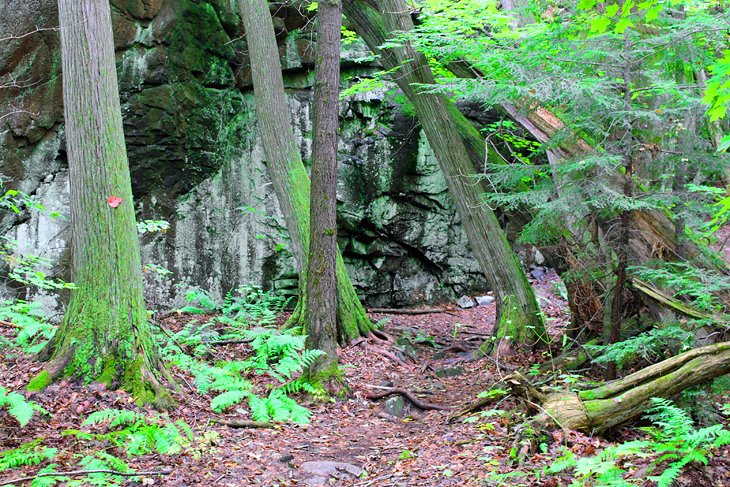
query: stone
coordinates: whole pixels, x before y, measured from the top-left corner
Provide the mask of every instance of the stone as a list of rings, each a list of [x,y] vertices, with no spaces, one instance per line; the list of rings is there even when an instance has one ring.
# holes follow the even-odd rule
[[[360,476],[363,471],[361,468],[349,463],[333,461],[309,461],[301,464],[300,468],[303,472],[327,479],[329,477],[333,477],[338,479],[347,477],[351,477],[355,478]]]
[[[531,270],[530,273],[533,278],[538,280],[545,276],[547,272],[545,268],[539,267],[538,267]]]
[[[395,395],[390,397],[385,401],[384,406],[384,411],[388,414],[398,418],[403,418],[405,415],[405,410],[406,402],[403,396],[399,395]]]
[[[138,219],[168,220],[171,228],[166,234],[145,235],[141,242],[143,263],[169,268],[175,279],[159,279],[152,273],[145,273],[145,298],[157,309],[183,306],[186,289],[196,285],[220,301],[231,288],[251,283],[294,296],[297,288],[296,267],[281,212],[269,178],[266,158],[258,135],[245,39],[240,39],[240,23],[235,2],[227,0],[175,0],[112,0],[121,106]],[[413,116],[391,100],[388,87],[353,95],[342,101],[338,204],[339,239],[353,283],[367,306],[388,307],[450,302],[462,294],[477,293],[487,285],[470,252],[443,175],[423,133],[417,129]],[[13,66],[0,80],[23,79],[34,85],[26,90],[0,89],[0,114],[10,105],[30,112],[0,121],[0,171],[8,187],[35,195],[45,207],[67,218],[51,219],[37,211],[26,216],[0,215],[0,235],[19,242],[19,252],[49,258],[54,267],[43,272],[61,275],[69,268],[68,176],[64,137],[58,32],[48,31],[5,43],[0,51],[0,66]],[[300,29],[313,21],[302,0],[274,7],[287,85],[301,89],[287,93],[295,137],[305,160],[311,159],[313,55],[311,36]],[[14,36],[42,26],[58,26],[56,0],[16,2],[0,16],[0,30]],[[351,78],[380,70],[376,61],[360,40],[346,46],[342,53],[343,85]],[[63,310],[64,302],[57,294],[41,292],[27,298],[39,298],[48,312]],[[14,296],[12,288],[0,284],[0,297]]]
[[[477,306],[477,301],[475,301],[472,297],[468,296],[465,295],[460,297],[457,301],[456,305],[463,309],[468,309],[473,308]]]
[[[459,376],[464,374],[464,368],[460,366],[456,366],[452,367],[447,367],[439,368],[435,369],[436,376],[442,378]]]
[[[479,306],[488,306],[494,303],[496,299],[492,296],[486,295],[482,296],[478,296],[475,298]]]

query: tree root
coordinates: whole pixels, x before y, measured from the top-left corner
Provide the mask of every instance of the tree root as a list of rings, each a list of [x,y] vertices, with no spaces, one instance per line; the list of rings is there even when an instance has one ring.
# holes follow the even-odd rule
[[[378,400],[393,395],[400,395],[406,398],[416,407],[423,410],[447,410],[451,408],[422,401],[409,391],[405,389],[398,388],[392,387],[394,388],[388,388],[382,392],[376,393],[368,393],[364,396],[370,400]]]
[[[404,366],[408,366],[408,364],[391,352],[372,345],[368,345],[366,341],[359,341],[358,345],[365,348],[366,351],[371,351],[377,354],[387,358],[394,362],[398,365]]]

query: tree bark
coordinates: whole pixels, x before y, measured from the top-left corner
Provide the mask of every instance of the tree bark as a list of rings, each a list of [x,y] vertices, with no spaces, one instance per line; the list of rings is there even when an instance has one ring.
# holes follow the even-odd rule
[[[239,7],[246,31],[257,110],[257,121],[267,160],[267,166],[290,235],[300,277],[300,298],[290,321],[294,325],[304,324],[306,297],[306,285],[307,253],[309,248],[310,202],[310,181],[294,137],[285,94],[272,18],[266,0],[239,0]],[[343,345],[361,336],[366,336],[373,328],[351,282],[339,249],[336,253],[338,340]]]
[[[323,385],[331,393],[337,393],[342,386],[337,365],[337,298],[335,269],[337,249],[336,239],[337,171],[340,64],[340,36],[342,21],[342,3],[338,0],[319,0],[317,12],[317,37],[314,92],[313,155],[311,176],[310,225],[310,243],[307,276],[306,308],[307,348],[323,350],[327,355],[312,363],[307,374]]]
[[[143,296],[140,251],[123,130],[117,80],[109,2],[105,0],[59,0],[66,142],[70,176],[72,247],[73,254],[72,271],[76,289],[72,290],[70,303],[61,325],[43,354],[52,360],[29,384],[28,390],[41,390],[61,375],[91,379],[127,389],[141,402],[167,406],[171,398],[159,381],[165,373],[147,319]]]
[[[406,41],[397,47],[379,49],[388,40],[392,40],[397,33],[411,31],[413,26],[408,7],[403,0],[379,0],[377,10],[364,0],[346,0],[344,13],[373,52],[381,55],[381,61],[387,70],[395,69],[393,79],[412,103],[431,147],[446,178],[449,190],[460,216],[472,250],[497,299],[497,319],[494,332],[496,347],[491,347],[492,340],[480,349],[486,353],[491,348],[493,353],[510,353],[513,344],[522,347],[529,347],[546,338],[543,320],[533,291],[493,212],[483,201],[484,188],[475,169],[482,164],[487,153],[484,141],[476,130],[443,95],[426,91],[419,85],[433,85],[435,80],[425,57]]]
[[[649,407],[651,397],[669,398],[687,389],[706,382],[730,372],[730,342],[725,342],[694,349],[648,367],[619,380],[613,381],[595,389],[579,392],[557,392],[547,389],[538,389],[532,386],[527,379],[519,374],[514,374],[505,380],[515,394],[526,399],[535,406],[539,405],[539,412],[535,419],[537,423],[556,425],[563,428],[593,433],[600,433],[638,417]]]

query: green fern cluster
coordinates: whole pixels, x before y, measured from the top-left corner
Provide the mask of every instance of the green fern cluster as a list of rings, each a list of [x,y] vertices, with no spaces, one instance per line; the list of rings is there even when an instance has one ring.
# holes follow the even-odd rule
[[[32,402],[25,399],[25,397],[18,393],[10,391],[3,387],[0,387],[0,409],[7,409],[8,414],[17,420],[21,427],[25,427],[37,410],[41,410],[41,408]]]
[[[42,438],[38,438],[30,442],[24,444],[18,448],[6,450],[0,452],[0,471],[6,470],[23,466],[32,465],[36,465],[46,460],[53,458],[57,454],[57,449],[53,448],[49,448],[41,445]]]
[[[265,291],[259,286],[248,285],[239,287],[234,291],[229,291],[226,296],[223,304],[221,308],[222,313],[236,320],[251,324],[255,323],[259,325],[269,325],[274,323],[278,315],[285,309],[291,298],[287,298],[272,291]]]
[[[652,262],[644,266],[633,266],[628,270],[641,279],[653,283],[659,287],[673,290],[676,297],[685,299],[695,308],[708,311],[723,311],[722,305],[716,294],[730,289],[730,278],[715,271],[696,267],[687,262]]]
[[[627,363],[638,358],[651,362],[664,358],[665,352],[669,350],[680,351],[691,345],[692,334],[678,324],[671,324],[663,328],[654,328],[646,332],[617,343],[605,345],[586,345],[586,349],[594,356],[593,363],[616,363],[619,368],[623,368]]]
[[[619,466],[625,457],[655,457],[648,469],[647,474],[662,468],[660,475],[649,475],[649,480],[656,482],[658,487],[670,487],[685,466],[695,462],[707,465],[713,450],[730,444],[730,432],[720,424],[696,430],[692,420],[687,413],[667,399],[652,398],[653,405],[648,411],[647,418],[653,422],[654,426],[641,429],[649,434],[650,440],[635,440],[604,449],[600,454],[579,459],[570,451],[545,471],[549,473],[556,473],[572,469],[576,477],[571,485],[576,487],[588,485],[617,487],[644,484],[644,479],[624,479],[626,472]]]
[[[142,414],[133,411],[114,409],[106,409],[90,414],[81,426],[94,426],[105,425],[108,431],[104,433],[90,433],[79,430],[66,430],[64,434],[71,435],[87,440],[106,441],[124,451],[129,455],[142,455],[150,453],[171,454],[179,453],[184,448],[192,444],[194,440],[194,435],[191,428],[183,421],[163,422],[161,418],[156,416],[149,418]]]
[[[38,353],[55,333],[56,327],[48,322],[39,309],[41,304],[20,300],[4,300],[0,305],[0,319],[14,324],[17,328],[17,334],[13,340],[1,339],[0,348],[10,348],[19,347],[24,353],[31,354]]]

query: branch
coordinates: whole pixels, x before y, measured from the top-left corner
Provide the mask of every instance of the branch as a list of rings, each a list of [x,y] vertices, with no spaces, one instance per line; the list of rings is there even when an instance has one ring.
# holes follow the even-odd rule
[[[36,29],[27,33],[15,36],[0,37],[0,42],[4,42],[8,41],[21,39],[32,35],[39,32],[48,31],[57,31],[61,29],[58,27],[52,27],[44,28],[36,27]],[[0,484],[1,486],[5,484]]]
[[[168,475],[172,473],[172,469],[159,471],[133,472],[120,472],[115,470],[105,469],[96,469],[94,470],[80,470],[64,472],[50,472],[40,473],[34,476],[31,476],[8,480],[0,484],[0,486],[11,485],[34,480],[38,478],[45,477],[76,476],[83,476],[96,473],[105,473],[125,477],[132,477],[150,475]]]

